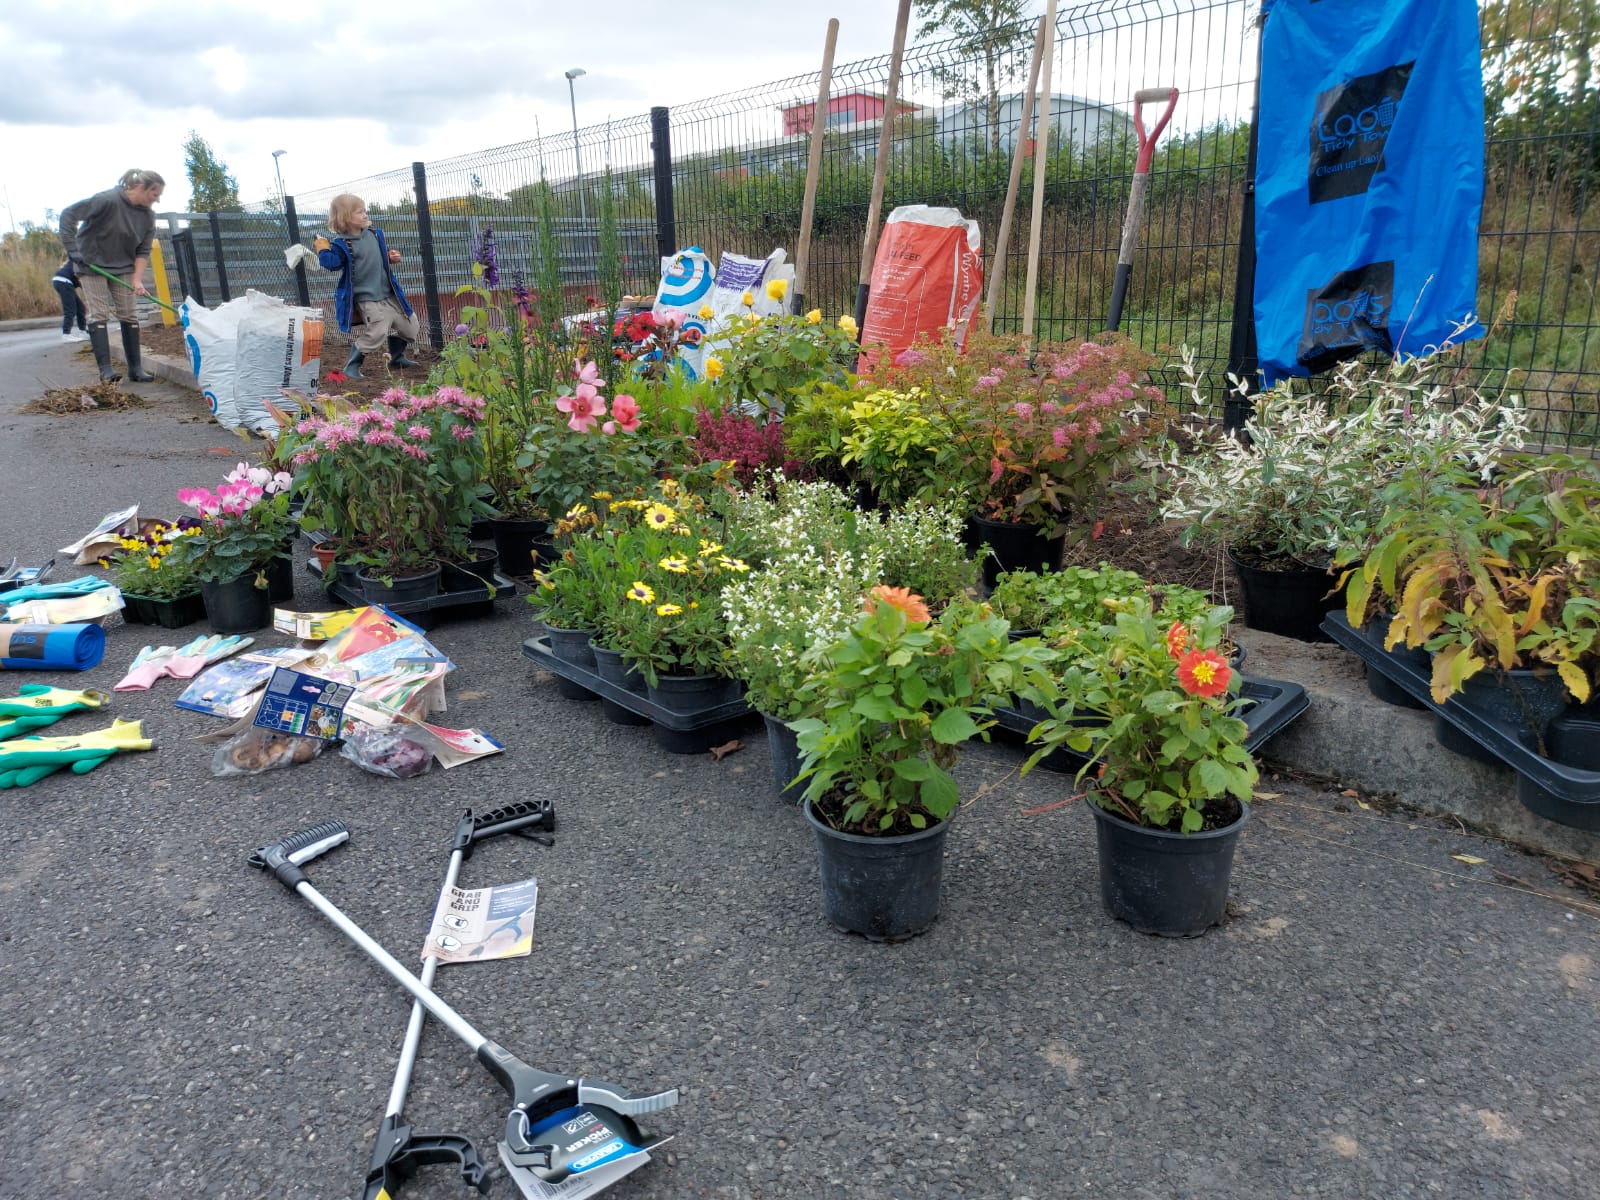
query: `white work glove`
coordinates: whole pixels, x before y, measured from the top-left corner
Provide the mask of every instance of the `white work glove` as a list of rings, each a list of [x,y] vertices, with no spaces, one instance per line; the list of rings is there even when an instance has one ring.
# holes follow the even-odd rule
[[[316,251],[302,244],[295,244],[286,248],[284,253],[288,267],[292,270],[305,263],[311,266],[319,265]]]

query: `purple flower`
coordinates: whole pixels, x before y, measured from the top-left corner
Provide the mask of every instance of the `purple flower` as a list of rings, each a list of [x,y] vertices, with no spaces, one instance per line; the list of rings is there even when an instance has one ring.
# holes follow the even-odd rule
[[[483,282],[490,288],[497,288],[499,281],[497,255],[492,226],[485,225],[474,246],[473,261],[483,266]]]
[[[468,325],[461,323],[455,327],[455,334],[458,336],[464,336],[470,332]]]
[[[525,317],[531,311],[532,295],[525,282],[521,269],[514,271],[512,289],[513,295],[519,308]]]

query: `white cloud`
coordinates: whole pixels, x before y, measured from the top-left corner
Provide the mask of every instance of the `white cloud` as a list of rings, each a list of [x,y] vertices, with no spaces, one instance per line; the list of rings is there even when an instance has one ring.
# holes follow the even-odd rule
[[[588,126],[816,70],[827,17],[812,8],[771,0],[701,0],[687,20],[647,7],[630,18],[622,7],[541,0],[483,0],[470,6],[391,0],[352,19],[350,4],[314,0],[289,10],[265,0],[216,0],[184,9],[138,0],[98,5],[91,16],[75,4],[11,0],[0,19],[11,75],[0,95],[6,188],[14,220],[38,219],[110,184],[130,165],[156,169],[169,179],[165,206],[178,207],[189,198],[181,147],[191,127],[207,138],[237,179],[246,201],[276,192],[271,150],[287,149],[281,167],[290,193],[520,141],[571,130],[565,69],[582,65],[588,73],[575,84],[579,123]],[[882,54],[891,42],[893,5],[884,1],[843,19],[838,62]]]

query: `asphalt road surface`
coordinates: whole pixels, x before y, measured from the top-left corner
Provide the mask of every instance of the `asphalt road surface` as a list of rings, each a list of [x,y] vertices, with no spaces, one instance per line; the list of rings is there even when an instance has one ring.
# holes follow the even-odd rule
[[[647,730],[608,724],[596,704],[567,701],[518,651],[532,624],[517,598],[493,618],[439,625],[434,641],[455,660],[444,724],[483,727],[506,744],[505,755],[402,782],[366,775],[337,754],[256,777],[213,778],[208,719],[173,708],[174,682],[115,699],[114,715],[143,721],[159,748],[0,795],[0,1196],[23,1200],[87,1197],[309,1200],[358,1196],[409,1009],[409,999],[308,905],[244,862],[252,848],[328,817],[347,822],[353,839],[306,867],[315,885],[406,963],[416,962],[461,810],[549,796],[559,815],[554,847],[506,838],[482,846],[461,873],[464,887],[537,877],[542,891],[530,957],[441,968],[436,987],[468,1020],[534,1065],[612,1080],[640,1091],[678,1085],[683,1102],[649,1123],[678,1137],[609,1194],[623,1200],[719,1198],[1397,1197],[1579,1197],[1600,1195],[1600,907],[1560,888],[1545,863],[1431,820],[1362,806],[1332,790],[1271,779],[1240,844],[1231,921],[1196,941],[1153,940],[1112,921],[1100,909],[1090,817],[1077,804],[1029,814],[1068,793],[1061,776],[1013,777],[1014,750],[981,746],[959,770],[969,804],[950,835],[943,916],[929,933],[901,946],[872,945],[832,930],[820,916],[814,849],[799,813],[777,802],[759,725],[722,761],[661,753]],[[90,380],[90,362],[45,330],[0,335],[0,463],[6,558],[43,559],[118,505],[176,517],[178,487],[216,482],[250,447],[209,422],[192,393],[145,384],[146,410],[53,417],[18,412],[46,386]],[[499,1089],[440,1024],[428,1023],[406,1112],[419,1130],[467,1135],[492,1162],[506,1107]],[[82,675],[8,673],[0,691],[34,680],[107,690],[158,631],[111,622],[105,663]],[[416,1200],[470,1196],[447,1168],[427,1167],[401,1193]],[[315,580],[299,569],[301,608],[321,604]],[[497,1169],[494,1195],[515,1194]]]

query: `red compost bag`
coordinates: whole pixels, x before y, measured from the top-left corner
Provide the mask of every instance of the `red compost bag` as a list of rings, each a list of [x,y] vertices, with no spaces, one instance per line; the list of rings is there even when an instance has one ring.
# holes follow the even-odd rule
[[[962,350],[981,299],[983,280],[980,230],[976,221],[965,219],[957,209],[915,205],[898,207],[890,213],[876,252],[862,337],[862,370],[869,368],[879,357],[890,357],[911,346],[918,336],[947,330]]]

